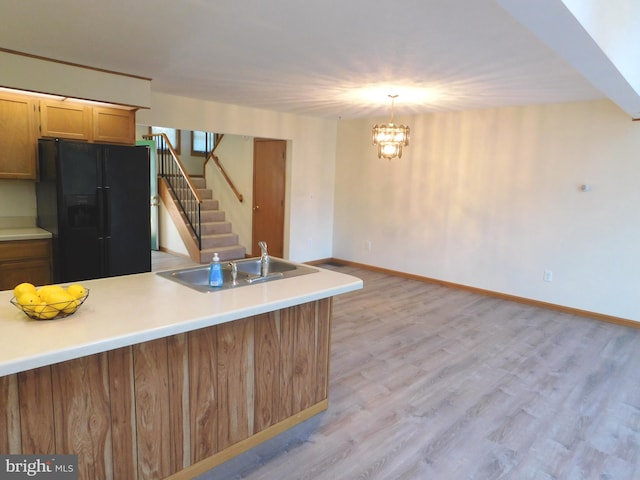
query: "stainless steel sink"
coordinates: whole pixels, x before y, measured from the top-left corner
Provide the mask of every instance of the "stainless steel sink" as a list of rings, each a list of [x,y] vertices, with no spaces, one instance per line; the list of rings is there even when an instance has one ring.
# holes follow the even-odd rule
[[[209,276],[209,266],[206,265],[162,272],[157,272],[158,275],[202,292],[211,292],[245,286],[261,282],[268,282],[317,272],[317,269],[278,258],[269,256],[264,268],[261,257],[237,260],[230,262],[223,262],[223,285],[219,287],[210,287],[208,282]],[[232,272],[232,264],[236,266],[237,273],[234,280]]]

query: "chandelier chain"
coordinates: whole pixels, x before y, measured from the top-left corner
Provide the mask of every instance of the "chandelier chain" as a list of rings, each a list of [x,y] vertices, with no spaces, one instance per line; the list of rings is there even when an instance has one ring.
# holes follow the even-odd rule
[[[395,100],[398,96],[398,94],[393,94],[395,95],[390,94],[388,95],[391,99],[391,123],[394,123],[394,104]]]

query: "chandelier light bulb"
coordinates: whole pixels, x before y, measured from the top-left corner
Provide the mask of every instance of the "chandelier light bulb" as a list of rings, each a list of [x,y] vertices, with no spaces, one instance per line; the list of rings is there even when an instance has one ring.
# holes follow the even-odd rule
[[[402,146],[409,146],[409,140],[410,130],[408,126],[394,124],[394,101],[397,95],[388,95],[391,99],[391,118],[390,123],[375,125],[372,132],[373,144],[378,147],[378,158],[382,158],[391,159],[396,157],[401,158],[402,154]]]

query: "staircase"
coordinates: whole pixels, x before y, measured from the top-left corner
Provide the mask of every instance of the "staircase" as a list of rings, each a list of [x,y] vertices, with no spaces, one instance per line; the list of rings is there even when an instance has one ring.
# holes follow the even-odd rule
[[[180,235],[193,261],[200,263],[209,263],[216,251],[222,261],[243,258],[247,255],[245,248],[238,243],[238,235],[232,233],[231,224],[225,220],[225,212],[218,210],[218,201],[212,198],[212,191],[206,187],[205,177],[193,177],[187,173],[179,157],[165,133],[143,135],[143,138],[156,141],[159,167],[158,192]],[[207,158],[217,159],[212,152],[222,139],[223,135],[215,134],[215,145]],[[218,166],[226,181],[230,180],[218,162]],[[242,197],[236,193],[241,203]],[[235,186],[231,188],[236,192]]]
[[[238,236],[232,233],[231,224],[225,220],[225,212],[218,209],[218,201],[212,198],[212,191],[206,188],[205,178],[199,177],[190,177],[202,199],[200,206],[200,215],[201,249],[195,231],[190,227],[187,216],[165,178],[159,177],[159,194],[181,237],[189,253],[191,260],[200,263],[210,263],[214,252],[218,252],[221,260],[231,260],[245,257],[245,248],[238,244]],[[182,195],[182,191],[178,189],[176,193]],[[194,212],[188,212],[192,217]]]
[[[245,247],[238,244],[238,235],[233,233],[231,223],[225,220],[225,212],[218,209],[218,201],[212,198],[212,190],[206,188],[206,180],[202,177],[191,177],[192,181],[198,190],[203,200],[201,206],[201,236],[200,263],[209,263],[213,256],[214,252],[217,252],[221,260],[231,260],[245,257],[246,252]]]

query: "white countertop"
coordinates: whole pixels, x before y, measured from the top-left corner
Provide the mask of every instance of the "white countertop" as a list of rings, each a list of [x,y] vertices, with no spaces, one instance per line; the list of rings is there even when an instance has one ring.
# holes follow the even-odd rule
[[[51,233],[38,227],[17,227],[15,228],[0,228],[0,241],[28,240],[39,239],[48,239],[52,237]]]
[[[358,278],[318,267],[318,272],[305,275],[214,292],[202,293],[152,273],[147,273],[79,282],[90,290],[89,297],[74,315],[56,320],[32,320],[10,303],[13,291],[0,291],[0,376],[6,375],[189,331],[336,295],[360,289],[364,283]]]

